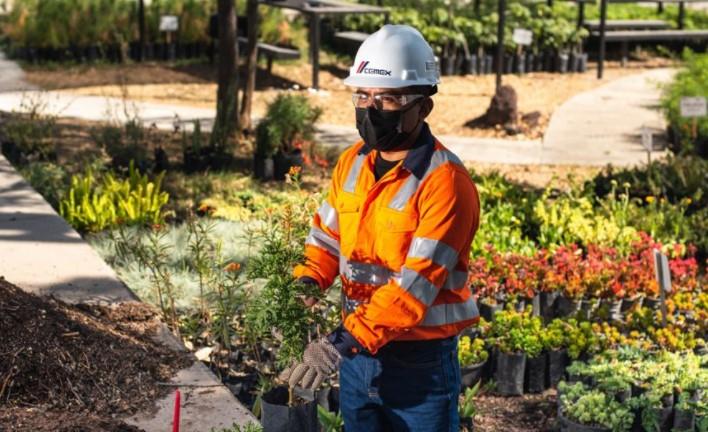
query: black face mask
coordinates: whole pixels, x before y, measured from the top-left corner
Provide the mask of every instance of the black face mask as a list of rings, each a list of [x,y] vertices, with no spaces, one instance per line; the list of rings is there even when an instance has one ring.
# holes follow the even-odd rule
[[[401,130],[401,119],[403,114],[409,110],[412,106],[404,110],[388,111],[381,111],[371,106],[367,108],[355,108],[356,112],[356,123],[358,131],[361,137],[368,146],[379,151],[390,151],[395,149],[401,145],[411,134]]]

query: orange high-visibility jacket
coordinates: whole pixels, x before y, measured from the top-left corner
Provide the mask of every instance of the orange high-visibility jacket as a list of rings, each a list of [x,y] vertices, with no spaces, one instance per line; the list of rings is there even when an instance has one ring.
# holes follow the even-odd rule
[[[390,340],[411,340],[444,338],[456,334],[479,319],[476,305],[466,281],[470,246],[479,224],[480,204],[477,190],[467,171],[457,157],[433,137],[425,123],[416,147],[411,150],[403,160],[376,182],[374,175],[375,152],[360,140],[342,154],[334,169],[331,187],[328,195],[315,216],[305,247],[305,263],[295,268],[294,277],[309,277],[317,281],[321,289],[327,289],[338,274],[342,280],[344,326],[360,344],[373,354]]]

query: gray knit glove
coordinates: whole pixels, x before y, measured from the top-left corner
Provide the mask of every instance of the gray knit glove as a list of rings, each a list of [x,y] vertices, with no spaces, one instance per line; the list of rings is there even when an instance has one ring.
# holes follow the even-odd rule
[[[306,348],[301,362],[295,362],[289,367],[284,370],[279,376],[280,381],[287,381],[290,387],[299,386],[306,389],[317,389],[327,376],[328,376],[338,369],[341,360],[341,356],[337,350],[325,337],[310,343]]]

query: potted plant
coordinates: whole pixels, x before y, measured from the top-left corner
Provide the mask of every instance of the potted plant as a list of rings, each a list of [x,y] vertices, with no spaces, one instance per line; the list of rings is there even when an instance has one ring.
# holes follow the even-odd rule
[[[524,391],[524,384],[527,356],[534,358],[541,353],[540,330],[541,325],[539,317],[531,317],[530,309],[520,313],[507,306],[507,309],[497,314],[490,331],[492,344],[498,349],[496,360],[495,380],[497,385],[497,391],[503,395],[521,395]],[[541,374],[545,373],[545,362]]]
[[[266,168],[266,160],[273,158],[274,178],[278,180],[285,180],[285,176],[293,165],[302,167],[303,162],[302,149],[304,142],[310,142],[314,137],[315,123],[323,111],[318,107],[312,107],[306,96],[281,93],[268,106],[266,114],[256,128],[256,141],[254,157],[254,171],[257,178],[265,179]]]
[[[610,432],[629,431],[634,420],[634,416],[628,406],[619,402],[597,390],[586,390],[572,393],[564,393],[561,397],[563,403],[558,413],[562,432]]]
[[[567,329],[564,321],[559,319],[555,319],[542,331],[542,342],[548,356],[548,365],[546,377],[546,384],[548,387],[555,388],[563,377],[564,373],[569,361],[567,350],[567,344],[568,342],[566,333]]]
[[[678,432],[681,431],[694,431],[695,415],[695,403],[690,400],[690,395],[686,392],[681,392],[678,398],[678,401],[674,407],[673,430]]]
[[[313,399],[309,399],[295,393],[294,389],[283,386],[277,386],[263,394],[261,398],[261,421],[264,432],[319,432],[318,407],[317,401]]]
[[[489,354],[485,348],[484,340],[480,338],[476,338],[472,341],[469,336],[461,336],[458,349],[458,357],[461,369],[461,378],[462,388],[468,388],[473,386],[478,383],[481,377],[482,368],[489,358]]]

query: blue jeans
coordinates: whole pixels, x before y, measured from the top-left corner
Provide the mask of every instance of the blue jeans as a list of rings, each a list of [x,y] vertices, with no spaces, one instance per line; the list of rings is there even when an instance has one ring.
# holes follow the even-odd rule
[[[344,357],[340,370],[340,408],[343,416],[346,432],[413,431],[438,432],[457,432],[459,428],[458,399],[460,388],[460,370],[457,351],[457,337],[431,341],[391,342],[379,350],[376,355],[361,353],[350,359]]]

